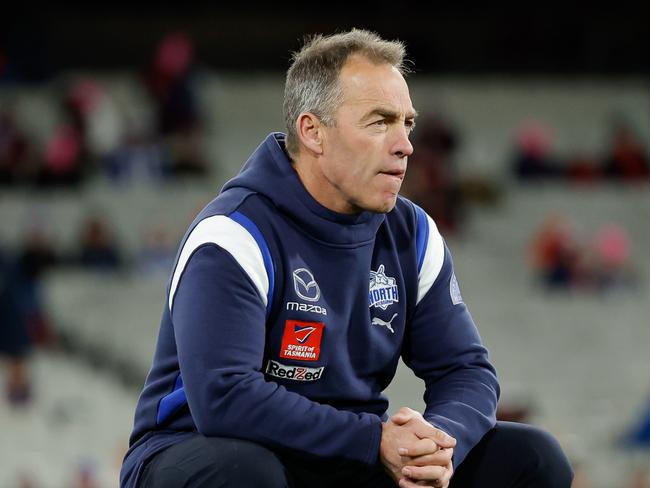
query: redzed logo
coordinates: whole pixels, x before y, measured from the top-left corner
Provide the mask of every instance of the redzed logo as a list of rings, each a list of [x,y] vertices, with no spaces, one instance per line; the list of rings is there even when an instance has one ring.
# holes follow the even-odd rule
[[[318,361],[320,354],[320,347],[323,333],[324,323],[314,322],[308,322],[293,320],[287,320],[285,324],[285,328],[282,340],[280,356],[282,358],[292,359],[306,361]]]
[[[320,379],[324,371],[324,367],[314,368],[299,366],[287,366],[272,360],[267,363],[266,373],[271,376],[297,381],[315,381]]]

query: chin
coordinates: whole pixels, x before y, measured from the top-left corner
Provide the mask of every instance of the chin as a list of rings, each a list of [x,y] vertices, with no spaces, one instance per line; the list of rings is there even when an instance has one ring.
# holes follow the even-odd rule
[[[368,210],[375,213],[388,213],[393,210],[396,204],[396,197],[389,200],[387,200],[367,209]]]

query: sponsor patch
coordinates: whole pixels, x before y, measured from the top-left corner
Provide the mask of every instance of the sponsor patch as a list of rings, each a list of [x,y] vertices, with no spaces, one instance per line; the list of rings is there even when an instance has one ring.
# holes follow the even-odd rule
[[[282,340],[280,355],[281,358],[291,359],[305,361],[318,361],[320,354],[320,347],[323,333],[324,323],[314,322],[308,322],[293,320],[287,320],[285,323],[285,328]]]
[[[392,321],[396,318],[398,314],[396,313],[395,312],[389,321],[385,321],[382,319],[378,317],[373,317],[371,323],[373,325],[374,325],[387,328],[390,332],[394,334],[395,332],[392,326]]]
[[[395,278],[386,275],[384,266],[383,264],[379,266],[377,272],[370,270],[369,289],[369,307],[378,307],[385,311],[391,304],[399,302],[398,289]]]
[[[298,311],[311,312],[324,315],[327,315],[327,311],[326,308],[319,305],[312,304],[308,304],[296,302],[286,302],[286,310],[293,311]]]
[[[321,378],[324,368],[325,367],[312,368],[300,366],[288,366],[272,360],[267,363],[266,374],[271,376],[298,381],[315,381]]]
[[[320,296],[320,289],[312,273],[307,268],[300,268],[293,271],[293,281],[296,294],[301,298],[307,301],[314,302],[319,300]]]

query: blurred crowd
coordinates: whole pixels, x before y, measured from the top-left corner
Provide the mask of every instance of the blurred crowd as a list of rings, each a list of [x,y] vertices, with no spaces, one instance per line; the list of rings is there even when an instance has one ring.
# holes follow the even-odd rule
[[[157,46],[152,60],[137,77],[153,111],[151,119],[129,116],[99,80],[89,76],[58,81],[57,98],[59,117],[58,123],[42,141],[28,134],[19,123],[19,116],[9,100],[0,107],[0,186],[40,188],[57,187],[77,187],[93,175],[102,174],[117,182],[146,178],[152,180],[174,179],[183,176],[204,176],[209,169],[201,153],[198,140],[202,123],[194,83],[194,45],[184,33],[172,33],[163,38]],[[0,83],[4,71],[9,72],[10,60],[0,58]],[[10,86],[14,81],[5,74],[5,85]]]
[[[647,150],[630,123],[623,120],[616,120],[613,124],[609,146],[605,154],[601,155],[579,152],[562,157],[553,153],[553,142],[550,130],[539,122],[525,122],[520,129],[516,138],[515,155],[512,164],[513,171],[518,180],[523,181],[561,180],[585,184],[603,181],[616,181],[626,183],[650,181],[650,163]]]
[[[125,252],[110,225],[98,214],[90,214],[81,225],[74,249],[67,252],[60,249],[46,230],[44,225],[33,225],[25,231],[21,244],[13,250],[0,249],[0,356],[7,358],[7,375],[5,397],[9,404],[15,407],[27,406],[32,398],[27,364],[30,352],[35,347],[49,347],[57,344],[50,315],[43,299],[43,281],[51,270],[70,269],[85,270],[92,273],[127,273],[136,272],[142,277],[151,277],[164,281],[172,266],[176,244],[166,228],[153,226],[145,230],[142,237],[142,244],[135,255],[129,256]]]
[[[581,238],[575,230],[575,225],[568,217],[561,215],[549,215],[532,237],[529,253],[531,266],[541,284],[548,290],[585,290],[599,292],[606,292],[618,289],[630,289],[636,286],[639,280],[632,262],[630,239],[625,229],[615,223],[604,223],[593,236]]]

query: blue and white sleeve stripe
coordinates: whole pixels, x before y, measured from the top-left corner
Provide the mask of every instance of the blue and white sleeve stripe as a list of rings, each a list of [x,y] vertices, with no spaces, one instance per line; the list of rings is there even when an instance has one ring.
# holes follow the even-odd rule
[[[232,216],[218,215],[207,217],[196,225],[187,238],[180,253],[171,281],[168,304],[171,313],[174,297],[182,274],[190,258],[196,249],[206,244],[214,244],[224,249],[234,258],[251,280],[255,286],[265,307],[269,310],[273,291],[274,271],[268,247],[262,235],[253,222],[242,214],[235,212]]]
[[[443,238],[439,232],[435,223],[420,207],[414,204],[416,215],[416,245],[418,269],[418,289],[416,303],[417,305],[432,286],[439,274],[443,264],[445,255]]]

